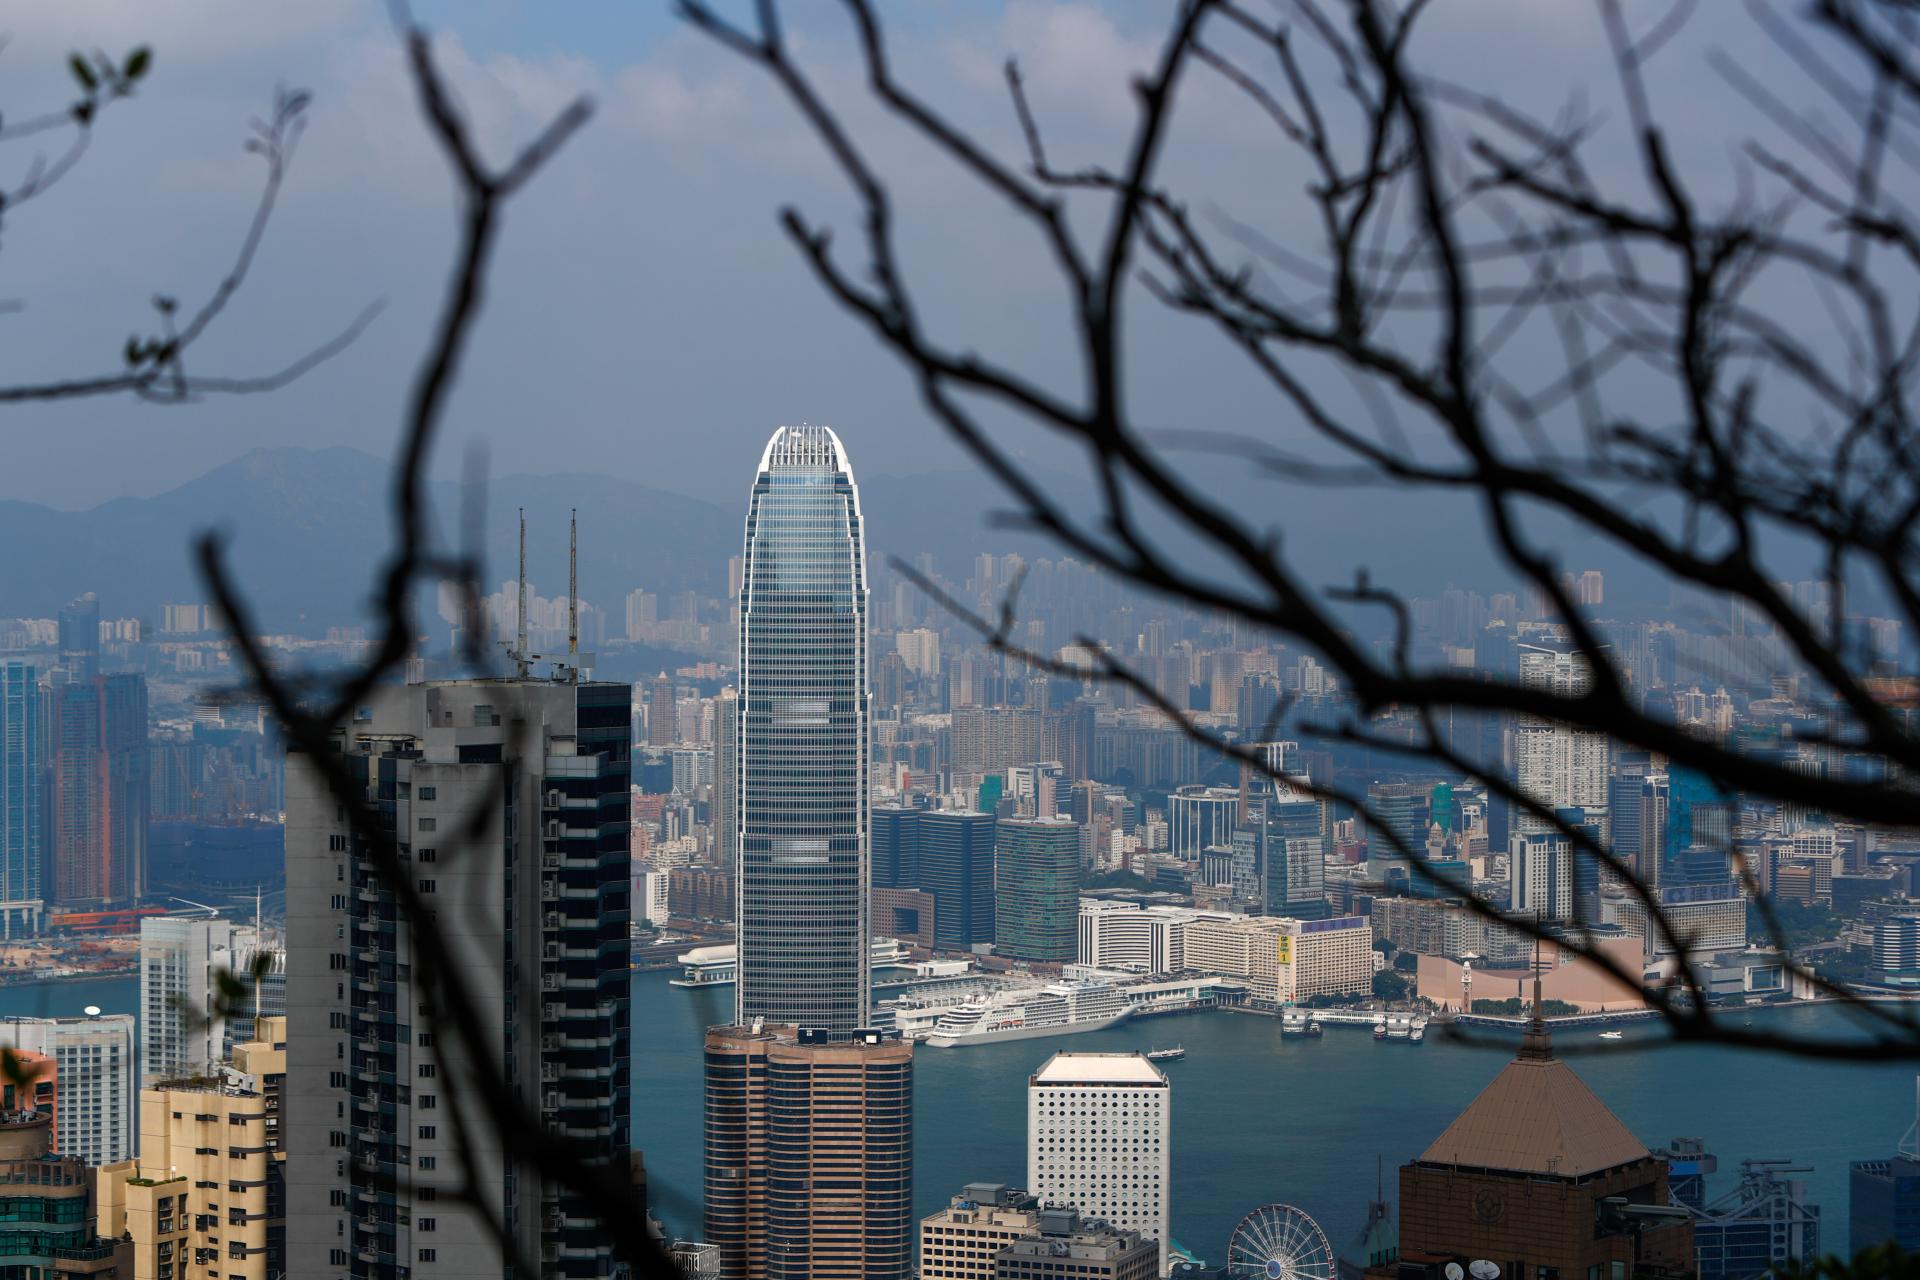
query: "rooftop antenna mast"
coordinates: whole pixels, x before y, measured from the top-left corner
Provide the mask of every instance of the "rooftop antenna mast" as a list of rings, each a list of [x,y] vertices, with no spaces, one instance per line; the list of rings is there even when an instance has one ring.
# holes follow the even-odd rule
[[[578,682],[578,607],[577,584],[577,508],[570,511],[569,589],[568,604],[568,653],[567,666],[570,682]]]
[[[519,537],[517,590],[516,647],[510,654],[516,665],[518,678],[525,679],[529,676],[526,562],[526,524],[523,506],[519,511]]]

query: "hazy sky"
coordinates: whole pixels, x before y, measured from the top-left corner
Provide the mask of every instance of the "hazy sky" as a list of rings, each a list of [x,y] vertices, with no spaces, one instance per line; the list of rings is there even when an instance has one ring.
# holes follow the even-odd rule
[[[445,459],[482,440],[496,472],[594,469],[708,496],[739,494],[772,426],[801,418],[836,425],[867,475],[959,465],[896,365],[821,295],[776,227],[776,209],[792,201],[853,237],[850,204],[813,141],[758,73],[682,27],[662,3],[439,0],[420,9],[492,155],[501,157],[574,94],[591,93],[599,108],[589,128],[508,212],[484,322],[456,399]],[[263,372],[324,338],[376,297],[389,307],[359,345],[287,392],[169,410],[122,401],[7,409],[0,496],[74,506],[161,490],[261,444],[348,444],[385,454],[448,267],[455,220],[446,170],[419,123],[384,6],[352,0],[197,0],[188,6],[96,0],[11,11],[0,104],[9,119],[72,95],[62,64],[69,48],[155,46],[155,67],[137,100],[109,110],[85,165],[49,198],[6,213],[0,246],[0,294],[27,307],[0,320],[0,377],[10,381],[111,369],[127,333],[148,326],[152,293],[202,298],[230,257],[257,190],[259,162],[241,150],[245,124],[281,82],[314,91],[311,125],[251,283],[193,363],[201,373]],[[938,102],[1003,147],[1015,142],[999,66],[1017,53],[1062,162],[1114,161],[1128,121],[1127,74],[1149,62],[1170,4],[889,0],[899,63]],[[1060,296],[1033,243],[971,186],[877,116],[859,91],[838,5],[792,5],[808,61],[844,104],[899,192],[907,250],[934,324],[1072,389]],[[1617,96],[1595,62],[1600,30],[1583,5],[1451,0],[1435,7],[1427,51],[1459,73],[1496,75],[1502,93],[1547,110],[1585,80],[1609,107]],[[1182,106],[1173,173],[1235,211],[1278,211],[1262,225],[1276,236],[1310,233],[1286,201],[1302,179],[1260,120],[1216,82],[1197,81]],[[1168,425],[1271,428],[1271,402],[1214,338],[1139,303],[1137,403]],[[1671,56],[1678,76],[1702,78],[1706,46],[1752,43],[1719,0]],[[1692,157],[1722,165],[1732,116],[1723,96],[1687,92],[1686,118],[1703,127]],[[13,144],[0,166],[20,173],[34,144]]]

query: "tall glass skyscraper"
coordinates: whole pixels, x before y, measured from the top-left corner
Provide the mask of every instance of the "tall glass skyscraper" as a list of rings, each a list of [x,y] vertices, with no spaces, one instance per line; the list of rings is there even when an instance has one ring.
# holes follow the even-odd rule
[[[39,932],[43,905],[42,872],[45,860],[45,826],[41,710],[42,698],[34,666],[18,660],[0,661],[0,936],[11,937]]]
[[[709,1030],[705,1044],[706,1238],[720,1246],[719,1280],[904,1280],[911,1273],[912,1044],[869,1024],[869,685],[864,535],[857,491],[842,443],[825,427],[801,426],[777,430],[763,454],[748,507],[739,606],[736,1024]]]
[[[845,450],[830,428],[803,425],[779,428],[762,455],[746,518],[740,614],[739,802],[736,1021],[744,1025],[759,1019],[842,1037],[868,1022],[868,931],[867,916],[869,705],[866,572],[860,502]]]

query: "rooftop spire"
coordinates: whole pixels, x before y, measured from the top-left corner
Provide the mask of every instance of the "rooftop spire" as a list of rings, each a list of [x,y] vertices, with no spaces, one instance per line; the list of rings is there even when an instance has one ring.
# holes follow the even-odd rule
[[[1531,1013],[1518,1058],[1532,1060],[1549,1060],[1553,1057],[1551,1039],[1544,1018],[1541,971],[1542,967],[1540,935],[1536,932],[1532,971],[1532,998]]]

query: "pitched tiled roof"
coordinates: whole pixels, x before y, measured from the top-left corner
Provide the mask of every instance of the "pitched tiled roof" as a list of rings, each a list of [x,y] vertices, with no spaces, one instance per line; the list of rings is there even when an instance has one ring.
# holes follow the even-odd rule
[[[1424,1162],[1576,1178],[1648,1157],[1648,1150],[1565,1063],[1545,1053],[1524,1053],[1509,1064],[1421,1155]]]

